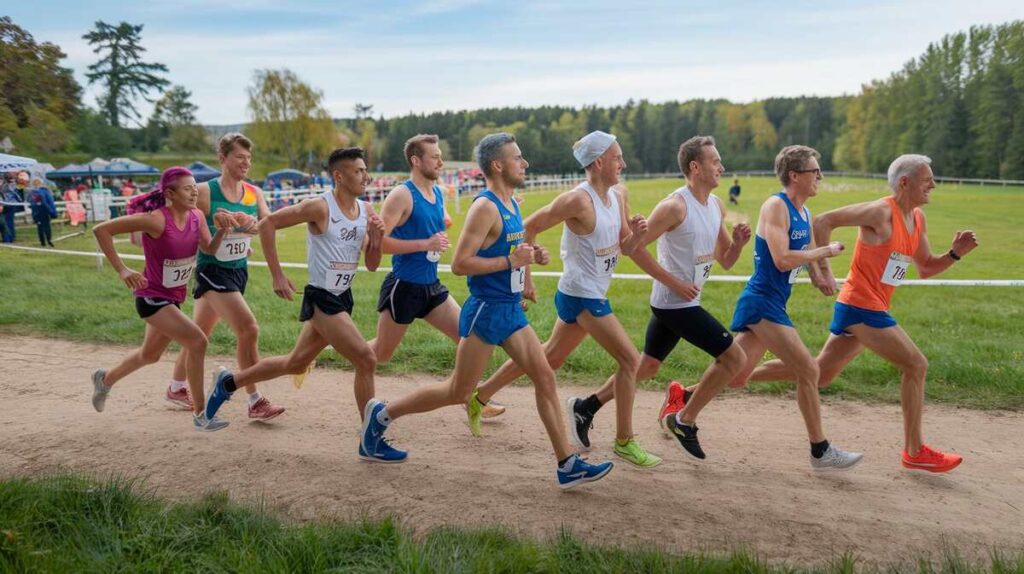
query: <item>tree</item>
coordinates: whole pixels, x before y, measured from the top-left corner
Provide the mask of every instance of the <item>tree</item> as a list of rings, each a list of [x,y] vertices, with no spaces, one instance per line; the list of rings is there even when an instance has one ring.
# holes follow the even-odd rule
[[[192,125],[196,124],[196,114],[198,107],[191,101],[192,93],[182,86],[172,86],[156,103],[152,116],[159,122],[169,127]]]
[[[207,131],[196,123],[197,106],[191,102],[191,92],[181,86],[172,86],[156,103],[152,114],[143,131],[144,146],[151,151],[156,151],[165,146],[173,151],[197,151],[207,148]]]
[[[302,82],[294,72],[285,69],[281,70],[256,70],[253,83],[248,89],[249,99],[248,107],[252,120],[248,128],[248,134],[260,150],[284,156],[292,167],[305,167],[311,154],[317,158],[324,158],[338,143],[338,133],[328,113],[322,106],[323,93]]]
[[[99,61],[89,66],[86,76],[90,84],[99,83],[104,85],[105,91],[100,99],[100,105],[106,118],[113,127],[121,127],[123,118],[140,118],[134,102],[139,98],[149,101],[148,93],[152,90],[162,90],[170,82],[156,74],[169,71],[164,64],[143,62],[142,55],[146,50],[140,45],[143,26],[122,22],[115,27],[102,21],[97,21],[93,30],[82,36],[92,47],[95,54],[105,53]]]

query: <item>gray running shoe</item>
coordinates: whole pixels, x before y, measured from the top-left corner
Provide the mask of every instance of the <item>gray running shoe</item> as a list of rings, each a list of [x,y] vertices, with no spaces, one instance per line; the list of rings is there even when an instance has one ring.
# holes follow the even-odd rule
[[[860,462],[863,458],[863,453],[847,452],[840,449],[833,445],[830,445],[827,451],[819,458],[810,457],[810,463],[813,470],[818,471],[842,471],[849,470]]]
[[[92,404],[97,412],[102,412],[105,406],[105,402],[110,390],[104,383],[106,371],[102,369],[97,369],[92,375],[93,391],[92,400]]]
[[[205,413],[199,415],[193,415],[194,430],[201,432],[214,432],[226,428],[230,423],[216,417],[209,419],[207,418]]]

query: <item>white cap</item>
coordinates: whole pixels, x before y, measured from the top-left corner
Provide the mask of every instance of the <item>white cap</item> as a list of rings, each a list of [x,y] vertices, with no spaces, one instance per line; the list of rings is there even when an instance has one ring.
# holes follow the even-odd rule
[[[609,147],[616,141],[616,136],[600,131],[595,131],[588,134],[573,144],[573,154],[582,167],[587,167],[599,157],[606,152]]]

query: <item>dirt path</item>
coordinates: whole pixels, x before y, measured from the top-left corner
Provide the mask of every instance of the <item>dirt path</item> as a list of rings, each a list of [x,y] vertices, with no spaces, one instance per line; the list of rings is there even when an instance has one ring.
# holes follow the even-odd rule
[[[931,405],[926,410],[927,434],[934,444],[963,454],[968,461],[949,476],[911,474],[898,467],[901,425],[899,407],[832,401],[825,405],[826,430],[840,445],[865,451],[866,461],[851,473],[821,476],[808,471],[806,439],[794,400],[732,393],[713,402],[702,418],[702,439],[710,458],[701,467],[685,461],[676,444],[663,438],[654,420],[662,396],[642,391],[636,399],[638,438],[667,462],[654,470],[639,470],[620,463],[606,480],[565,493],[555,487],[553,456],[534,409],[531,388],[511,388],[498,397],[510,410],[499,422],[485,425],[485,438],[470,437],[462,410],[453,408],[397,421],[392,434],[396,444],[411,451],[404,465],[371,465],[355,458],[359,425],[348,372],[317,369],[299,391],[286,378],[263,385],[267,394],[290,410],[271,424],[248,423],[241,399],[227,404],[221,413],[234,424],[222,432],[204,435],[191,430],[188,415],[165,404],[162,393],[171,368],[170,358],[134,374],[115,388],[102,415],[91,408],[89,375],[95,367],[112,365],[127,348],[5,336],[0,337],[0,397],[5,413],[0,420],[0,476],[31,475],[68,469],[103,476],[113,473],[144,477],[160,496],[186,500],[211,489],[229,489],[237,500],[265,499],[267,506],[297,520],[394,513],[416,530],[443,524],[470,525],[504,524],[525,535],[548,537],[565,525],[587,541],[627,545],[650,544],[676,551],[754,549],[766,558],[813,564],[848,550],[870,561],[900,562],[951,544],[970,557],[986,557],[989,547],[1024,550],[1024,414],[988,413]],[[609,457],[614,433],[612,412],[601,412],[593,433],[596,459]],[[429,376],[378,379],[378,396],[393,398]],[[233,365],[233,359],[218,358],[207,363]],[[562,397],[585,390],[564,387]]]

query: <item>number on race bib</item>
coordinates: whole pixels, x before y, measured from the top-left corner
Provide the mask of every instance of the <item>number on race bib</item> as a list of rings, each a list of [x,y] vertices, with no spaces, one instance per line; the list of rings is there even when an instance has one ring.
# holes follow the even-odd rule
[[[437,251],[426,251],[426,259],[431,262],[438,262],[441,257],[441,252]]]
[[[714,263],[714,260],[710,260],[702,263],[698,263],[695,265],[694,276],[694,283],[699,287],[703,286],[710,276],[710,273]]]
[[[357,270],[357,263],[331,262],[328,266],[326,270],[324,282],[327,290],[336,294],[341,294],[350,289]]]
[[[186,285],[191,277],[195,268],[195,257],[190,258],[175,260],[164,259],[163,270],[162,285],[167,288],[171,288],[180,287]]]
[[[512,293],[519,293],[523,292],[525,285],[526,267],[512,268],[510,275],[510,289]]]
[[[790,271],[788,281],[789,284],[795,284],[801,271],[804,269],[804,266],[800,266]]]
[[[887,264],[880,279],[883,284],[897,287],[901,285],[912,263],[912,258],[903,254],[893,251],[890,256]]]
[[[234,261],[247,257],[251,243],[251,236],[242,234],[230,234],[223,238],[221,243],[216,252],[215,256],[218,260],[227,262]]]
[[[614,271],[617,265],[619,252],[618,245],[613,246],[596,250],[595,255],[595,267],[596,271],[599,275],[606,276],[611,275]]]

